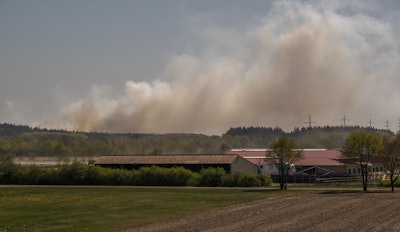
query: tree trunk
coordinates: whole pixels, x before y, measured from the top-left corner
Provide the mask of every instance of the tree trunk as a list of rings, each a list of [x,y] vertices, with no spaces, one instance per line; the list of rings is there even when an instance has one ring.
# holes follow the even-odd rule
[[[367,187],[368,181],[367,177],[368,179],[368,175],[366,173],[365,175],[365,181],[363,181],[363,191],[366,192],[367,192]]]
[[[280,190],[284,190],[285,188],[285,175],[284,170],[285,172],[284,165],[284,164],[282,160],[280,162],[280,174],[279,178],[280,186]]]
[[[391,172],[390,177],[391,191],[394,192],[394,183],[393,176],[393,172]]]
[[[285,177],[283,169],[282,172],[280,180],[280,190],[284,190],[285,188]]]
[[[287,171],[284,176],[284,180],[283,189],[286,190],[287,190],[287,174],[288,176]]]
[[[284,178],[282,174],[280,177],[280,190],[283,190],[284,188],[284,179],[283,181]]]
[[[368,178],[368,166],[366,165],[362,165],[361,171],[362,171],[363,187],[363,191],[366,192],[367,192]]]

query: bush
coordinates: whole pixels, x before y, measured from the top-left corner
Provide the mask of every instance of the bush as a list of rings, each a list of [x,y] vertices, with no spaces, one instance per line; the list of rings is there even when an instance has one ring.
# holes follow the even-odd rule
[[[70,165],[65,165],[54,168],[43,168],[36,166],[25,167],[15,166],[12,172],[6,177],[0,171],[0,183],[14,184],[51,185],[127,185],[150,186],[215,186],[236,187],[234,186],[249,187],[268,186],[272,184],[272,179],[262,174],[240,174],[242,173],[227,174],[223,168],[210,168],[201,170],[200,173],[195,173],[182,167],[164,168],[155,166],[149,167],[144,167],[137,170],[112,169],[95,166],[90,166],[75,162]]]
[[[200,174],[198,173],[192,173],[191,178],[189,178],[186,184],[188,186],[196,187],[199,186],[200,176]]]
[[[28,167],[18,167],[13,174],[10,182],[13,184],[19,184],[40,185],[50,185],[59,184],[60,178],[58,172],[56,168],[43,168],[36,166],[32,166]]]
[[[122,169],[113,169],[112,173],[111,171],[111,176],[109,176],[109,181],[110,181],[109,185],[129,185],[130,181],[129,182],[132,173],[133,172],[128,170]]]
[[[261,186],[271,186],[273,181],[272,182],[272,178],[264,174],[258,174],[258,178],[259,178]]]
[[[15,155],[7,154],[5,155],[0,156],[0,183],[8,184],[12,184],[13,181],[12,180],[13,176],[17,170],[18,167],[14,164],[13,160]]]
[[[223,168],[208,168],[200,171],[199,186],[209,186],[213,187],[218,186],[222,186],[223,181],[226,177],[227,174]]]
[[[189,179],[191,179],[193,175],[193,172],[182,167],[174,167],[176,168],[167,169],[167,180],[166,185],[171,186],[186,186]]]
[[[390,184],[390,180],[383,180],[381,183],[382,186],[384,187],[388,187],[392,186]],[[398,179],[394,182],[394,187],[400,187],[400,178],[396,178]]]
[[[58,181],[59,179],[59,184],[68,185],[79,185],[84,184],[85,174],[86,176],[87,170],[87,166],[82,164],[78,162],[74,162],[70,165],[64,165],[60,167],[59,176]]]
[[[257,174],[243,174],[239,177],[237,185],[241,187],[246,187],[261,186],[261,184],[260,179],[259,179]]]
[[[187,185],[188,181],[193,178],[193,172],[182,167],[165,168],[154,166],[150,167],[143,167],[139,169],[135,175],[135,180],[134,185],[153,186],[183,186]]]
[[[153,186],[164,185],[166,181],[165,172],[165,171],[155,166],[151,166],[153,167],[143,167],[139,169],[136,178],[137,182],[133,184],[136,184],[134,185],[149,186]]]
[[[235,174],[225,175],[223,178],[222,182],[222,186],[227,187],[233,187],[238,186],[238,180],[242,174],[240,173],[233,173]]]
[[[86,172],[83,179],[83,183],[89,185],[98,185],[102,184],[102,179],[100,173],[101,172],[99,168],[95,166],[88,166],[86,170]]]

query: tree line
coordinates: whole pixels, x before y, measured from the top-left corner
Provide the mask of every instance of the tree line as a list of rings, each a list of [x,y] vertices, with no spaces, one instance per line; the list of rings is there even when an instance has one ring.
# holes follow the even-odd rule
[[[317,148],[340,149],[343,145],[347,136],[353,131],[361,128],[359,127],[334,127],[296,128],[291,132],[285,132],[278,127],[273,128],[269,127],[242,127],[230,128],[227,132],[220,136],[211,136],[199,134],[142,134],[128,133],[124,134],[112,133],[82,132],[59,130],[51,130],[4,123],[0,125],[0,155],[11,154],[18,156],[89,156],[112,155],[155,154],[219,154],[224,153],[233,148],[266,148],[275,140],[280,137],[287,137],[295,140],[295,141],[300,148]],[[392,132],[385,130],[379,130],[371,128],[363,128],[369,131],[373,131],[382,135],[393,136]]]
[[[363,130],[370,132],[375,132],[383,136],[394,136],[394,133],[389,130],[378,129],[370,127],[350,126],[328,126],[294,128],[292,132],[286,132],[278,127],[273,128],[271,127],[240,127],[230,128],[224,135],[239,136],[247,136],[255,148],[264,148],[269,146],[273,141],[278,139],[281,137],[286,137],[294,140],[299,148],[315,148],[338,149],[342,148],[348,135],[354,131]]]
[[[88,156],[111,155],[155,154],[220,154],[228,151],[232,148],[241,147],[251,147],[253,145],[247,136],[233,136],[229,135],[217,136],[210,136],[199,134],[134,134],[130,133],[124,134],[111,133],[83,132],[74,132],[59,130],[50,130],[34,128],[30,128],[26,126],[18,126],[10,124],[0,124],[0,155],[11,154],[18,156]]]

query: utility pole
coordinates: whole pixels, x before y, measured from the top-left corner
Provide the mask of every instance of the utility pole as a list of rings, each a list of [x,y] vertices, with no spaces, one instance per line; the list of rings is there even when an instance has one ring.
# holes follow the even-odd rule
[[[389,130],[389,124],[390,124],[388,120],[385,121],[385,126],[386,130]]]
[[[341,120],[342,122],[343,120],[343,127],[346,127],[346,121],[348,121],[348,120],[345,115],[344,116]]]
[[[309,114],[309,118],[307,122],[303,122],[306,124],[308,124],[308,128],[311,128],[313,124],[316,124],[316,122],[312,121],[311,118],[311,114]]]
[[[399,126],[398,124],[399,128],[397,133],[400,134],[400,117],[399,119]]]
[[[374,122],[373,123],[371,119],[369,119],[368,124],[371,129],[372,127],[372,125]]]

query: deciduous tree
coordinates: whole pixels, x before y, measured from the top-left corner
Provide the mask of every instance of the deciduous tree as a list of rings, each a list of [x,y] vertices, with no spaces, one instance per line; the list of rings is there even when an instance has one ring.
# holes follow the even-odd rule
[[[286,189],[287,177],[289,172],[289,168],[294,162],[303,158],[303,154],[302,150],[298,148],[296,142],[292,139],[285,137],[280,137],[280,138],[272,142],[267,151],[266,155],[268,160],[273,162],[279,170],[279,177],[280,189]]]
[[[381,151],[382,145],[382,138],[378,133],[368,132],[364,130],[358,130],[351,133],[347,138],[343,147],[342,153],[345,157],[349,158],[354,159],[358,162],[360,166],[362,179],[363,189],[366,193],[368,184],[368,167],[370,160],[373,156],[377,156]]]
[[[389,172],[390,182],[392,193],[394,190],[394,183],[397,179],[399,177],[398,174],[395,178],[395,172],[398,172],[400,159],[400,135],[397,135],[396,137],[392,139],[388,137],[384,137],[383,142],[383,151],[382,153],[385,158],[386,165]]]

